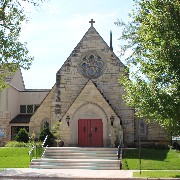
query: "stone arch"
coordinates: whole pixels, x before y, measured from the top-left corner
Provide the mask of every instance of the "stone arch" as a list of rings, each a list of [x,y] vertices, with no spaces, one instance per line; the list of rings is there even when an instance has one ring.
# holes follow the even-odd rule
[[[51,128],[51,122],[49,118],[46,118],[42,119],[40,126],[41,130],[44,128],[45,123],[48,123],[49,125],[50,130]]]
[[[110,140],[108,135],[109,133],[108,128],[109,130],[109,125],[107,116],[105,112],[101,107],[94,103],[90,103],[90,102],[82,105],[76,110],[72,118],[71,127],[72,127],[71,132],[71,143],[73,146],[77,146],[78,144],[78,120],[81,119],[102,119],[103,125],[103,146],[109,146],[110,144]]]

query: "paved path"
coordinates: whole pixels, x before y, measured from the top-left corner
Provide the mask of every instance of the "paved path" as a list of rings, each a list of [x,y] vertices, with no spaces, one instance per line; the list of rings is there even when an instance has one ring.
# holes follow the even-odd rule
[[[3,171],[0,171],[0,179],[67,179],[112,179],[127,178],[131,178],[133,174],[133,171],[129,170],[91,170],[65,169],[46,169],[18,168],[15,168],[11,169],[7,169]]]

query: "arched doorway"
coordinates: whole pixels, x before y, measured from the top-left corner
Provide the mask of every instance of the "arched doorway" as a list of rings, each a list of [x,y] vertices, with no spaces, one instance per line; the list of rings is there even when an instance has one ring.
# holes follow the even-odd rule
[[[84,146],[91,147],[98,147],[109,146],[110,144],[110,140],[108,134],[110,133],[107,121],[108,120],[106,115],[103,109],[99,106],[93,103],[87,103],[81,106],[76,110],[72,119],[71,134],[71,144],[74,146],[79,146],[86,147]],[[94,140],[99,137],[99,140],[95,141]],[[89,142],[84,142],[87,141]]]

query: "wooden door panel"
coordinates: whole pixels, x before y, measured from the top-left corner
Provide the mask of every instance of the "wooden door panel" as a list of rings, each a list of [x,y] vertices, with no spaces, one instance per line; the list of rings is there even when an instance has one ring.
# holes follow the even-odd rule
[[[83,146],[81,147],[88,146],[86,147],[90,146],[90,141],[89,137],[90,129],[90,120],[86,120],[80,119],[78,122],[78,142],[79,146]]]
[[[103,127],[102,120],[100,119],[79,119],[78,122],[78,145],[81,147],[102,147],[103,145]]]
[[[96,120],[92,120],[91,122],[92,136],[92,144],[91,142],[92,147],[102,147],[103,145],[103,133],[102,128],[103,130],[102,124],[102,120],[98,120],[100,119]]]

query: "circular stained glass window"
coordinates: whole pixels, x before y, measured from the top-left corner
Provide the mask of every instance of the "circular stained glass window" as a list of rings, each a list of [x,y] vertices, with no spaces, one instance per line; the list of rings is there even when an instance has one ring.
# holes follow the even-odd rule
[[[104,62],[102,57],[98,54],[95,52],[92,52],[88,53],[83,56],[82,57],[79,63],[79,67],[78,68],[82,75],[86,76],[84,77],[93,78],[97,78],[102,75],[103,72],[105,68],[105,62]]]

